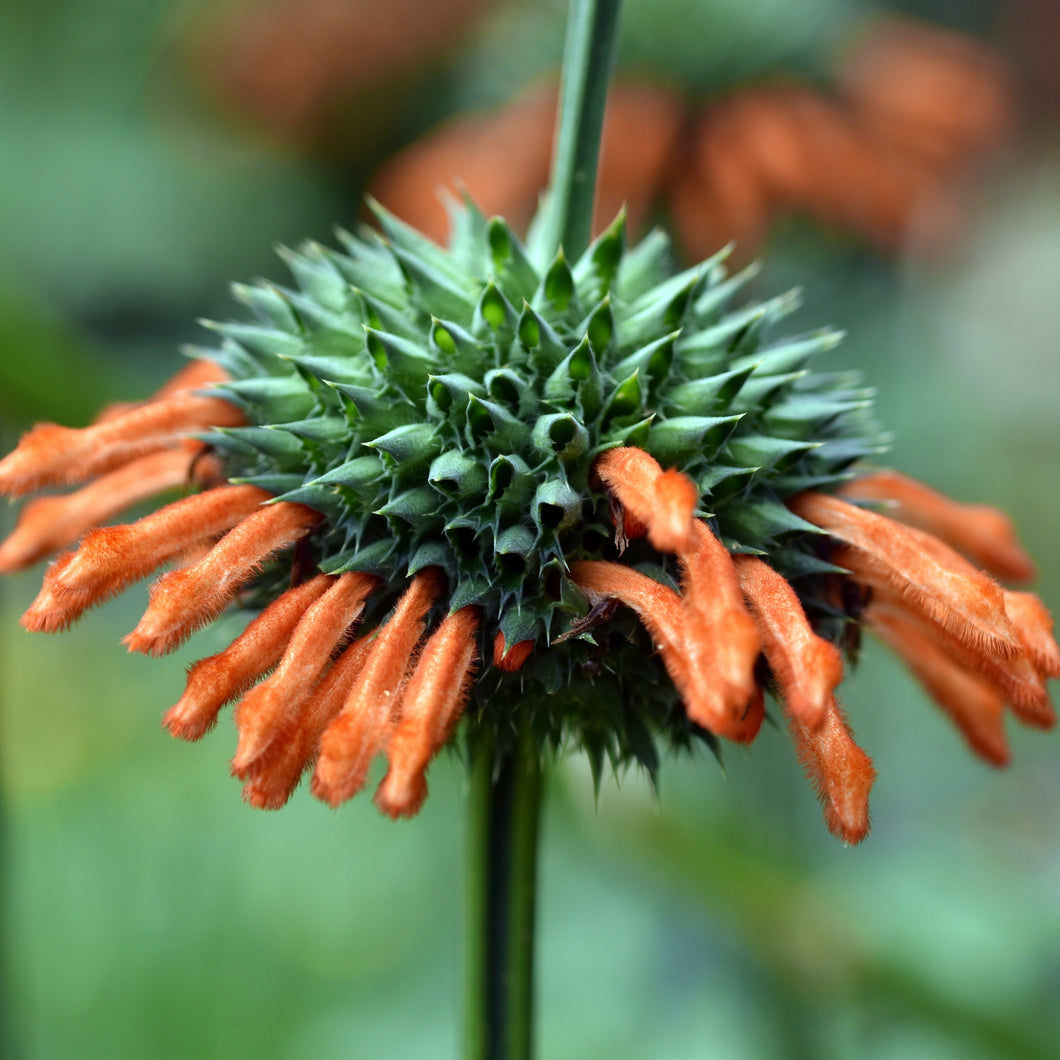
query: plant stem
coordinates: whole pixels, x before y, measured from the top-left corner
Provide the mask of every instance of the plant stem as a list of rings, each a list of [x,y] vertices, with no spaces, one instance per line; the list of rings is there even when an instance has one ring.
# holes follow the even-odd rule
[[[572,0],[569,17],[563,64],[560,105],[550,181],[544,211],[540,243],[549,259],[561,246],[568,260],[575,260],[590,242],[598,161],[606,98],[618,23],[620,0]]]
[[[541,794],[540,753],[529,726],[523,725],[516,746],[503,752],[483,734],[473,746],[467,841],[467,934],[465,996],[465,1056],[470,1060],[528,1060],[531,1054],[533,1031],[533,984],[536,871]]]
[[[499,747],[494,736],[484,729],[473,734],[467,839],[465,1023],[465,1056],[470,1060],[530,1060],[533,1038],[533,993],[536,875],[541,796],[541,752],[525,711],[516,721],[518,735],[514,746]],[[572,0],[564,55],[561,98],[550,185],[535,242],[548,262],[560,247],[572,261],[589,246],[603,118],[618,21],[619,0]]]

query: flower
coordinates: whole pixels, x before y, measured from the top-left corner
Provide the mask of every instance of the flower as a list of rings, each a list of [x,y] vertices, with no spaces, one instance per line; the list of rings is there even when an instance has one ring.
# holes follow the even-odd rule
[[[126,647],[151,656],[170,652],[235,601],[258,613],[226,649],[189,667],[185,690],[162,722],[175,737],[199,740],[232,702],[238,736],[231,767],[252,806],[280,808],[310,768],[312,794],[335,806],[361,791],[378,755],[389,763],[375,800],[393,818],[417,813],[427,793],[426,770],[465,716],[468,732],[484,731],[503,746],[528,726],[544,744],[582,746],[598,774],[605,759],[657,769],[656,743],[752,743],[763,724],[767,691],[781,702],[796,750],[822,800],[829,829],[849,843],[866,835],[873,764],[855,742],[835,692],[864,625],[892,646],[988,762],[1008,761],[1001,710],[1043,729],[1056,721],[1044,684],[1060,672],[1050,616],[1034,595],[1003,589],[990,575],[1025,581],[1034,571],[1000,512],[957,504],[900,475],[863,466],[885,446],[870,416],[871,394],[849,375],[813,372],[812,357],[838,340],[832,331],[770,341],[767,330],[795,304],[790,296],[731,310],[727,305],[752,272],[727,276],[722,255],[674,275],[661,232],[628,249],[622,216],[575,263],[550,255],[468,204],[454,207],[453,241],[443,250],[377,207],[382,233],[342,234],[344,254],[310,244],[286,256],[298,286],[236,287],[258,322],[211,325],[222,336],[147,404],[110,409],[81,431],[40,424],[0,464],[0,491],[17,496],[60,485],[79,489],[29,502],[0,553],[0,570],[16,570],[82,539],[53,561],[22,623],[32,631],[62,630],[89,608],[167,564]],[[96,528],[131,504],[184,485],[187,495],[130,524]]]

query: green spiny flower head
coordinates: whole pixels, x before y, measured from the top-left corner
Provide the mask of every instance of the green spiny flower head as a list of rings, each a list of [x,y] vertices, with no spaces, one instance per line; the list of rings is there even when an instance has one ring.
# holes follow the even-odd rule
[[[532,643],[532,663],[515,675],[490,666],[473,686],[471,717],[502,730],[516,698],[535,704],[534,725],[555,742],[573,736],[598,765],[605,752],[616,762],[634,758],[655,769],[654,733],[662,730],[677,745],[704,733],[688,719],[640,627],[621,617],[594,631],[580,626],[591,602],[567,576],[571,561],[617,556],[612,502],[592,470],[597,457],[616,446],[636,446],[691,478],[699,495],[699,511],[733,551],[765,554],[776,568],[804,585],[803,602],[822,619],[830,607],[815,595],[817,579],[833,568],[819,558],[819,531],[788,510],[783,500],[798,491],[835,487],[857,459],[882,448],[870,414],[871,395],[853,376],[815,373],[811,361],[841,337],[832,330],[778,340],[772,326],[797,306],[795,294],[733,309],[731,303],[755,270],[727,276],[724,251],[692,269],[674,271],[668,238],[658,230],[630,250],[621,216],[573,263],[560,252],[549,260],[523,244],[502,219],[487,220],[470,204],[453,206],[452,238],[444,250],[373,204],[381,232],[340,233],[343,252],[310,243],[282,254],[296,281],[292,288],[262,283],[234,288],[257,322],[209,325],[224,338],[219,348],[193,353],[216,360],[232,378],[219,390],[244,410],[249,424],[204,436],[223,457],[226,476],[322,512],[325,526],[309,540],[310,559],[327,575],[362,570],[384,578],[383,614],[415,573],[436,566],[447,574],[450,611],[474,604],[483,609],[482,658],[490,658],[494,633],[503,633],[503,650]],[[624,559],[662,584],[675,585],[674,559],[635,541]],[[259,597],[266,600],[290,579],[287,569],[271,569],[259,580]],[[607,650],[633,637],[641,651]]]

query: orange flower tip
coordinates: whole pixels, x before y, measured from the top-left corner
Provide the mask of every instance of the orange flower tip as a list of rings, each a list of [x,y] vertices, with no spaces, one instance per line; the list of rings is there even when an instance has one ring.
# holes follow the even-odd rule
[[[250,724],[245,723],[240,727],[236,751],[231,763],[231,774],[244,780],[267,752],[275,736],[275,731]]]
[[[186,703],[183,698],[165,713],[162,719],[162,727],[173,737],[190,742],[198,741],[215,726],[217,718],[216,713],[211,713],[207,718],[196,712],[195,705]]]
[[[427,795],[427,785],[424,773],[420,770],[409,773],[400,772],[391,766],[376,792],[374,799],[376,805],[380,811],[395,820],[399,818],[411,818],[419,812]]]
[[[141,623],[138,627],[122,638],[121,643],[126,646],[128,651],[156,657],[160,657],[170,653],[178,648],[183,642],[186,636],[185,631],[175,630],[157,632],[152,630]]]
[[[513,673],[519,671],[532,652],[534,645],[533,640],[524,640],[518,642],[507,650],[503,632],[498,632],[494,640],[493,665],[504,672]]]
[[[263,778],[256,778],[246,782],[242,790],[242,796],[245,802],[254,809],[274,811],[282,809],[293,795],[293,790],[285,787],[270,787]]]
[[[358,789],[342,784],[337,780],[333,780],[322,776],[319,765],[313,776],[310,787],[311,793],[314,797],[336,809],[344,802],[356,794]]]
[[[831,833],[848,845],[856,845],[866,837],[870,829],[869,794],[876,777],[876,772],[868,755],[854,746],[842,767],[842,776],[829,788],[824,809],[825,822]]]
[[[28,631],[35,633],[51,633],[64,631],[81,615],[83,608],[79,606],[72,606],[59,600],[48,588],[44,588],[22,616],[19,623]]]
[[[1057,717],[1055,709],[1047,694],[1043,694],[1040,698],[1030,701],[1013,701],[1009,704],[1013,713],[1020,722],[1026,726],[1044,731],[1052,730],[1057,725]]]
[[[648,528],[650,542],[657,550],[674,553],[688,550],[692,544],[694,512],[699,499],[698,489],[690,478],[674,468],[661,473],[655,484],[656,513]]]

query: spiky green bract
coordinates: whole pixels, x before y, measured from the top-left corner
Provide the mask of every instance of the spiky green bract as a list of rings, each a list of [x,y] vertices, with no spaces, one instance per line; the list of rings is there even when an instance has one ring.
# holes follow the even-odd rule
[[[375,205],[381,232],[340,233],[344,253],[313,244],[281,253],[295,278],[293,289],[267,284],[235,288],[257,322],[209,325],[223,337],[219,349],[192,352],[217,359],[233,378],[222,391],[245,409],[251,427],[213,432],[208,438],[226,460],[229,475],[320,510],[327,521],[300,559],[330,573],[366,569],[387,579],[379,607],[384,610],[414,572],[433,564],[449,575],[449,609],[477,603],[484,611],[482,657],[488,663],[498,628],[509,647],[528,638],[536,644],[529,663],[515,676],[482,666],[469,716],[503,731],[515,697],[529,700],[542,738],[581,741],[595,763],[635,759],[654,769],[656,732],[684,744],[693,733],[645,636],[631,619],[610,622],[597,633],[552,643],[588,605],[563,573],[572,558],[616,556],[607,500],[591,487],[590,469],[598,453],[621,444],[637,445],[691,476],[699,486],[703,516],[712,518],[729,548],[760,551],[813,592],[813,576],[825,569],[813,547],[814,529],[787,511],[782,498],[803,489],[835,486],[855,460],[881,448],[869,411],[871,395],[850,376],[815,373],[810,361],[840,338],[830,330],[778,341],[767,338],[773,324],[796,307],[794,294],[732,310],[729,304],[754,271],[727,277],[724,252],[691,269],[674,273],[668,239],[658,230],[628,250],[622,216],[574,263],[562,254],[537,264],[509,227],[467,205],[454,207],[451,243],[443,250]],[[639,544],[623,559],[665,582],[674,579],[671,561]]]

